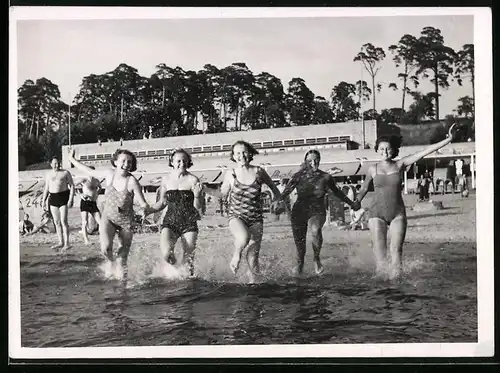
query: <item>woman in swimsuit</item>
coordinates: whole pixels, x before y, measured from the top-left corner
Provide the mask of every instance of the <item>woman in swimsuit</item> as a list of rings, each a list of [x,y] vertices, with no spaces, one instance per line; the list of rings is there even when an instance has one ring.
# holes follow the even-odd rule
[[[373,205],[369,208],[370,216],[368,224],[370,230],[378,274],[382,274],[388,269],[389,277],[393,279],[399,277],[402,267],[402,251],[407,225],[406,210],[402,196],[402,183],[401,172],[409,166],[426,156],[450,143],[452,139],[454,124],[450,127],[447,138],[418,152],[395,161],[401,145],[401,137],[394,136],[378,138],[375,145],[375,151],[382,157],[382,161],[370,167],[365,180],[358,194],[357,201],[361,202],[368,191],[371,182],[374,187]],[[387,257],[387,233],[388,229],[390,237],[390,263]]]
[[[127,279],[127,261],[133,236],[132,226],[134,214],[133,205],[136,196],[139,204],[143,208],[146,215],[153,211],[144,198],[141,186],[137,180],[131,173],[137,169],[137,161],[135,155],[128,150],[118,149],[110,160],[114,169],[103,172],[95,170],[81,163],[74,158],[74,150],[70,150],[69,160],[76,168],[90,176],[97,178],[104,176],[105,199],[100,221],[99,228],[101,251],[107,260],[105,267],[106,276],[110,277],[114,274],[117,279]],[[113,255],[113,240],[117,233],[121,246],[118,250],[116,260]]]
[[[202,208],[200,199],[201,197],[202,185],[196,176],[187,171],[193,164],[191,156],[183,149],[177,149],[169,156],[169,166],[173,168],[172,173],[162,179],[159,194],[159,201],[151,207],[153,212],[162,211],[167,205],[167,210],[162,223],[160,245],[163,258],[169,263],[173,265],[177,262],[174,252],[176,242],[180,237],[183,247],[183,263],[187,264],[190,275],[194,276],[194,252],[196,245],[198,234],[198,228],[197,221],[201,219],[199,211]]]
[[[282,199],[289,195],[294,189],[297,191],[297,199],[292,208],[291,217],[292,230],[297,250],[297,274],[301,274],[303,270],[306,248],[306,240],[308,225],[310,226],[312,235],[312,245],[314,254],[315,272],[319,274],[324,271],[320,258],[320,254],[323,242],[322,229],[326,221],[326,212],[325,197],[329,189],[335,196],[355,210],[359,210],[360,204],[352,201],[337,187],[333,178],[330,174],[319,169],[321,156],[317,150],[310,150],[305,154],[304,162],[298,172],[294,174],[292,178],[285,188],[281,196]]]
[[[230,160],[237,163],[237,167],[226,173],[225,177],[220,190],[223,199],[229,197],[228,215],[229,219],[229,228],[234,238],[234,254],[230,263],[230,268],[235,274],[239,267],[243,250],[246,249],[246,257],[249,268],[248,274],[252,283],[254,279],[254,274],[259,274],[259,254],[263,232],[262,184],[266,184],[272,191],[274,201],[280,196],[280,192],[270,177],[264,169],[250,164],[254,156],[259,153],[252,145],[244,141],[238,141],[232,145]]]

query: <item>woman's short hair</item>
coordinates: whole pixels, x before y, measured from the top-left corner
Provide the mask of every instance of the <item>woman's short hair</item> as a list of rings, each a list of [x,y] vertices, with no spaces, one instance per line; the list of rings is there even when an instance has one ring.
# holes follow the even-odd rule
[[[185,154],[187,158],[187,164],[186,168],[189,168],[193,166],[193,163],[191,155],[184,149],[180,148],[176,149],[169,155],[169,160],[168,165],[171,167],[173,167],[173,158],[175,154],[180,153]]]
[[[249,154],[249,161],[250,163],[253,159],[255,155],[259,154],[259,153],[255,148],[254,146],[247,142],[242,140],[238,140],[232,145],[231,149],[230,160],[234,162],[236,162],[234,158],[234,147],[238,145],[242,145],[245,147]]]
[[[379,145],[382,142],[386,142],[390,144],[390,145],[393,150],[393,158],[397,157],[402,143],[402,137],[397,135],[392,135],[388,136],[380,136],[376,141],[375,146],[374,148],[377,153]]]
[[[132,152],[128,150],[124,149],[117,149],[113,155],[112,159],[110,161],[113,167],[116,167],[116,162],[119,156],[119,155],[124,154],[130,156],[132,159],[132,165],[130,171],[131,172],[133,172],[137,170],[137,160],[136,155]]]

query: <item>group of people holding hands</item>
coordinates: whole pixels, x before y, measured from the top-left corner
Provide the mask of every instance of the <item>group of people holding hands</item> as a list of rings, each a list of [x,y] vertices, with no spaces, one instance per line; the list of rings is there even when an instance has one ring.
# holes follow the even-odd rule
[[[329,191],[355,211],[361,209],[361,203],[372,184],[374,191],[368,224],[372,240],[377,272],[396,279],[402,273],[402,250],[407,227],[406,210],[402,196],[402,170],[452,141],[452,125],[447,138],[416,153],[396,160],[401,146],[401,138],[394,136],[377,138],[375,149],[381,160],[370,168],[357,197],[353,200],[347,197],[338,187],[330,174],[319,169],[321,158],[320,151],[310,150],[305,154],[303,163],[280,192],[264,168],[251,163],[258,151],[248,142],[238,141],[232,144],[230,159],[236,166],[227,171],[220,187],[216,189],[205,187],[196,176],[187,170],[194,164],[190,155],[185,149],[177,149],[169,155],[169,165],[173,170],[161,180],[158,202],[151,205],[147,203],[140,184],[132,174],[137,168],[137,159],[133,152],[122,149],[116,151],[111,160],[112,168],[106,171],[98,170],[83,164],[74,158],[74,150],[70,149],[69,160],[80,171],[89,176],[83,195],[90,195],[82,210],[82,233],[86,242],[86,218],[90,213],[98,220],[101,250],[112,273],[119,278],[127,278],[127,261],[133,237],[134,203],[139,205],[144,216],[167,209],[161,223],[160,240],[161,254],[166,263],[176,266],[177,260],[173,251],[177,242],[181,240],[183,251],[182,265],[186,266],[190,275],[194,275],[194,258],[198,235],[198,222],[201,218],[199,211],[203,193],[228,200],[228,225],[233,238],[234,249],[229,268],[236,274],[244,257],[248,265],[247,273],[252,282],[259,273],[259,256],[263,233],[263,220],[262,186],[267,185],[273,194],[272,209],[278,213],[290,208],[285,200],[295,189],[296,201],[291,208],[290,217],[291,228],[297,251],[296,273],[301,275],[304,266],[307,230],[311,232],[315,271],[318,275],[324,270],[320,257],[323,241],[322,230],[326,220],[325,196]],[[72,206],[74,194],[74,185],[69,172],[60,168],[60,164],[53,160],[52,171],[47,174],[47,182],[42,201],[49,205],[60,240],[59,247],[63,250],[68,249],[67,208]],[[97,199],[98,183],[101,178],[100,184],[105,188],[104,204],[101,213],[94,204]],[[113,255],[113,241],[116,234],[119,242],[118,254]],[[387,233],[390,237],[389,250],[387,243]]]

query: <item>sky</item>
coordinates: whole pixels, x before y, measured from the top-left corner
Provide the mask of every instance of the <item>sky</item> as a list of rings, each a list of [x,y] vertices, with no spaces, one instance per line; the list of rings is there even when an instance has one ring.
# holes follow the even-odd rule
[[[62,100],[66,102],[77,93],[83,77],[92,74],[101,74],[113,70],[122,62],[135,67],[142,76],[149,76],[155,72],[155,66],[162,63],[172,67],[179,66],[186,70],[199,70],[209,63],[221,68],[236,62],[245,62],[255,75],[265,71],[281,78],[285,91],[291,78],[302,77],[314,94],[329,99],[333,87],[342,81],[353,83],[361,78],[361,65],[352,61],[364,43],[370,43],[383,48],[387,54],[376,79],[384,85],[398,81],[397,75],[400,71],[393,62],[387,46],[397,43],[405,33],[418,37],[424,27],[431,26],[441,30],[445,43],[458,51],[464,44],[473,43],[474,19],[472,15],[449,16],[436,16],[281,18],[162,19],[110,20],[20,20],[17,27],[18,87],[27,79],[47,78],[59,86]],[[472,96],[472,87],[467,81],[462,88],[455,82],[451,82],[451,88],[441,92],[440,113],[441,119],[457,107],[459,98],[467,95]],[[377,110],[401,106],[401,92],[386,88],[377,95]],[[428,79],[418,87],[421,92],[426,93],[434,90]],[[369,81],[369,74],[364,70],[363,79]],[[373,105],[369,101],[362,109],[367,110]],[[411,100],[407,100],[407,109]]]

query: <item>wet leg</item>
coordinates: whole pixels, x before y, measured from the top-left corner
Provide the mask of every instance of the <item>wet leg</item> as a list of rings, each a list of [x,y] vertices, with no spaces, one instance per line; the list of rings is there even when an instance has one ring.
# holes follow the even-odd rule
[[[183,264],[186,265],[190,276],[193,277],[194,275],[194,259],[197,240],[198,232],[186,232],[181,236],[181,240],[183,248]]]
[[[294,209],[292,212],[291,221],[292,231],[296,247],[297,253],[297,264],[296,271],[297,275],[301,275],[303,271],[306,249],[307,225],[308,224],[307,217],[302,216],[308,213],[300,209]]]
[[[326,214],[318,214],[311,217],[309,221],[312,235],[312,244],[314,255],[315,272],[318,274],[322,273],[324,269],[320,260],[320,254],[323,242],[322,229],[326,221]]]
[[[248,275],[251,283],[255,282],[255,275],[260,275],[259,256],[262,241],[263,231],[263,223],[255,223],[250,228],[250,239],[247,246],[246,258],[249,267],[248,271]]]
[[[236,274],[240,264],[242,252],[244,248],[248,245],[250,238],[250,233],[248,228],[242,220],[238,218],[232,218],[229,222],[229,228],[233,236],[234,240],[234,251],[233,256],[230,263],[230,267],[231,271]]]
[[[387,249],[387,224],[382,219],[376,218],[370,218],[368,224],[370,230],[372,241],[374,255],[375,257],[377,274],[382,274],[385,270],[386,265]]]
[[[394,279],[399,277],[401,275],[402,267],[402,255],[403,245],[405,238],[407,226],[407,221],[406,217],[402,216],[397,216],[391,223],[389,228],[390,240],[390,254],[391,258],[390,267],[390,278]]]

